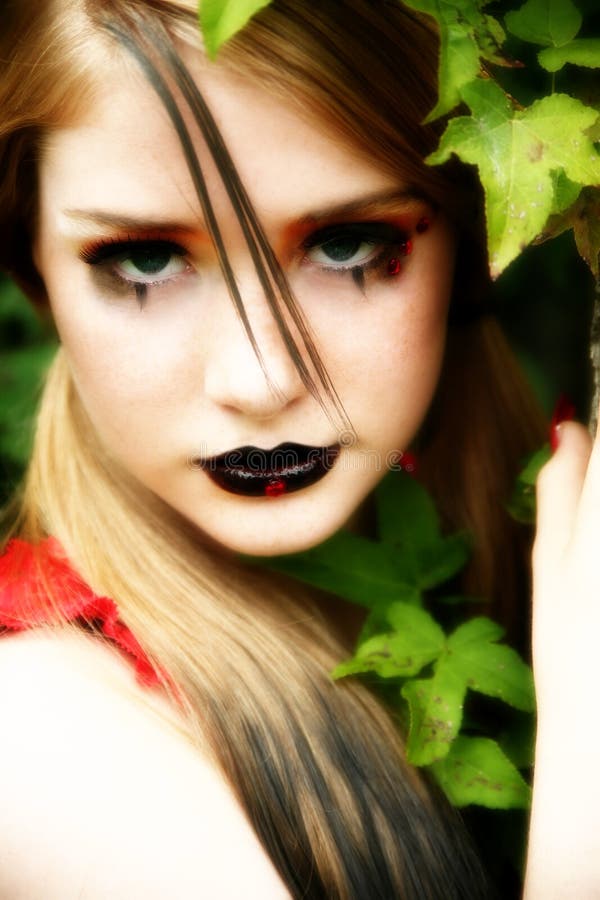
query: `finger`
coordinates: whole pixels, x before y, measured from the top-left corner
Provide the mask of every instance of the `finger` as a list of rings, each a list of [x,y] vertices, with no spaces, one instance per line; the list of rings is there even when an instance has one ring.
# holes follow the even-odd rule
[[[558,446],[552,458],[543,468],[538,477],[536,486],[537,506],[537,529],[534,555],[538,557],[561,553],[568,544],[574,532],[591,451],[591,440],[587,431],[581,424],[566,422],[559,426],[559,435]],[[598,456],[598,490],[600,496],[600,450]]]
[[[594,440],[588,465],[580,500],[579,511],[578,530],[584,530],[591,537],[600,535],[600,431]]]

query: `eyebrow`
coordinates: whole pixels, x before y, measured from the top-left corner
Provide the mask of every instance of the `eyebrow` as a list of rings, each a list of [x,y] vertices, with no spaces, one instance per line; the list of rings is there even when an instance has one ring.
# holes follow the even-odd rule
[[[367,215],[375,215],[390,210],[394,210],[401,206],[410,206],[420,203],[431,203],[423,192],[411,188],[404,188],[397,191],[386,190],[363,196],[335,205],[308,212],[299,217],[300,224],[346,216]]]
[[[141,217],[118,212],[114,213],[100,210],[65,209],[62,213],[68,218],[81,223],[127,231],[152,231],[189,232],[197,230],[197,225],[191,223],[187,225],[174,221],[147,216]]]
[[[367,215],[380,213],[390,209],[396,209],[400,205],[411,205],[417,203],[429,202],[423,194],[413,189],[404,189],[390,193],[389,190],[355,198],[346,202],[300,213],[295,219],[300,225],[316,221],[360,214]],[[126,231],[163,231],[171,233],[189,233],[198,231],[198,223],[185,223],[148,216],[141,217],[119,212],[114,213],[101,210],[66,209],[63,214],[70,219],[86,224]]]

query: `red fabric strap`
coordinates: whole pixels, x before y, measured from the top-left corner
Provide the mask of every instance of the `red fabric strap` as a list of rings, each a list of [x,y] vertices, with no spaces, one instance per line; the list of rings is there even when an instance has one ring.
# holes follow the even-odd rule
[[[71,567],[58,541],[51,537],[36,546],[19,539],[10,540],[4,555],[0,559],[0,627],[12,631],[19,631],[45,624],[57,624],[62,621],[80,621],[100,632],[120,647],[133,660],[138,681],[145,686],[153,686],[163,682],[130,629],[120,621],[117,607],[112,599],[96,595]],[[53,604],[48,596],[48,586],[51,586]]]

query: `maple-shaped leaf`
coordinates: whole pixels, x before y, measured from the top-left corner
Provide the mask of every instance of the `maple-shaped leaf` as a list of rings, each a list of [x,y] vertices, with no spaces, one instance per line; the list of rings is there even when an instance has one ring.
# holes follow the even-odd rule
[[[430,15],[437,21],[440,34],[440,46],[438,80],[438,102],[426,119],[430,121],[452,111],[461,101],[461,89],[476,78],[480,71],[482,58],[500,65],[511,65],[500,51],[505,37],[503,29],[497,20],[481,11],[488,1],[476,0],[404,0],[406,6]]]
[[[528,808],[531,800],[531,790],[517,769],[504,753],[496,742],[488,738],[458,736],[447,753],[443,758],[432,765],[432,770],[437,780],[452,804],[459,807],[475,804],[497,809]]]
[[[214,58],[220,47],[246,25],[250,18],[263,8],[269,5],[272,0],[202,0],[199,11],[199,19],[206,49],[210,58]]]
[[[515,257],[543,231],[550,215],[562,209],[565,201],[557,195],[556,176],[560,171],[576,186],[600,184],[600,158],[587,132],[599,118],[598,112],[567,95],[554,94],[537,101],[524,110],[518,109],[495,82],[479,79],[463,88],[463,96],[473,115],[452,119],[442,137],[439,148],[427,160],[432,164],[442,164],[454,153],[464,161],[477,166],[484,189],[491,274],[496,278]]]
[[[447,644],[448,663],[457,676],[462,675],[468,688],[487,695],[498,698],[518,709],[527,712],[533,712],[535,703],[532,671],[520,657],[516,651],[510,647],[496,642],[503,634],[503,629],[496,623],[484,617],[477,617],[458,627],[448,639]]]
[[[503,634],[502,627],[488,618],[477,617],[460,626],[444,641],[437,635],[437,644],[430,640],[427,648],[436,652],[433,676],[428,679],[406,681],[402,689],[402,696],[408,701],[410,709],[410,723],[407,745],[408,758],[414,765],[428,765],[441,758],[447,753],[461,726],[463,703],[469,689],[497,698],[522,711],[532,711],[534,706],[533,681],[531,670],[513,649],[505,645],[496,643]],[[386,649],[391,650],[394,635],[386,635],[387,642]],[[408,642],[405,654],[410,657]],[[383,643],[377,649],[382,650]]]
[[[402,688],[402,696],[408,701],[410,712],[410,726],[406,746],[407,758],[414,765],[428,765],[446,756],[458,734],[461,725],[464,700],[467,688],[464,679],[455,673],[452,667],[442,662],[437,666],[433,677],[429,679],[410,680]]]
[[[407,604],[393,603],[386,612],[386,620],[396,631],[377,635],[359,644],[358,650],[352,659],[339,665],[331,675],[335,678],[372,671],[385,678],[403,677],[417,674],[423,667],[437,658],[445,647],[445,636],[443,631],[434,619],[425,610]]]

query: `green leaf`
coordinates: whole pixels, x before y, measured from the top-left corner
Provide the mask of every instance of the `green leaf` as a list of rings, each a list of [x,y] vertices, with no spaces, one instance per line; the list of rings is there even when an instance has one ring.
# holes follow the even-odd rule
[[[489,696],[496,697],[518,709],[527,712],[533,712],[535,705],[532,670],[525,664],[516,651],[505,645],[493,643],[503,634],[503,629],[487,618],[481,617],[472,620],[458,627],[448,639],[448,663],[456,674],[461,675],[469,688]]]
[[[406,473],[390,472],[375,490],[379,536],[381,540],[396,547],[398,561],[402,559],[401,570],[403,579],[423,591],[449,579],[464,567],[471,552],[470,538],[463,533],[442,537],[439,519],[432,500],[424,487]]]
[[[544,238],[552,237],[562,233],[569,228],[573,229],[578,252],[590,268],[596,280],[600,280],[600,188],[586,188],[581,193],[576,203],[569,209],[561,215],[552,218],[545,229]]]
[[[564,46],[547,48],[538,54],[538,60],[541,66],[550,72],[555,72],[561,69],[566,63],[589,68],[600,68],[600,39],[594,38],[583,38],[570,42]]]
[[[577,209],[573,211],[573,225],[575,240],[579,253],[589,266],[597,282],[600,281],[600,189],[597,188],[582,192]]]
[[[502,751],[496,742],[488,738],[471,738],[460,736],[453,743],[447,755],[432,765],[432,771],[440,785],[453,805],[461,807],[471,804],[477,804],[496,809],[528,808],[531,800],[531,790],[519,772]]]
[[[454,153],[466,162],[477,165],[484,189],[491,273],[495,278],[541,232],[559,203],[555,195],[554,173],[561,170],[573,182],[583,185],[600,183],[600,157],[586,131],[598,120],[598,113],[570,96],[555,94],[537,101],[525,110],[517,110],[496,83],[480,79],[464,88],[463,96],[474,115],[452,119],[442,137],[439,148],[427,160],[433,164],[443,163]]]
[[[536,516],[536,504],[535,485],[540,471],[543,466],[551,457],[550,444],[545,444],[542,448],[536,451],[528,458],[522,471],[520,472],[507,507],[508,511],[515,520],[527,524],[535,523]]]
[[[563,170],[556,170],[550,174],[553,180],[554,194],[554,200],[552,214],[559,214],[570,207],[577,201],[582,189],[582,185],[572,182],[565,174]]]
[[[393,548],[341,530],[331,538],[320,545],[302,553],[268,559],[265,563],[271,568],[306,582],[316,587],[336,594],[368,608],[415,596],[414,586],[405,582],[400,575],[401,561],[397,559]]]
[[[445,647],[445,635],[441,628],[427,612],[416,607],[394,602],[386,612],[386,617],[390,625],[395,628],[396,632],[377,635],[360,645],[353,659],[337,667],[333,674],[334,678],[361,672],[373,671],[384,678],[403,677],[415,675],[426,665],[437,658]]]
[[[543,447],[536,451],[528,458],[524,467],[518,477],[521,482],[531,486],[535,486],[540,470],[551,458],[552,452],[549,444],[547,442]]]
[[[389,600],[380,603],[376,603],[367,616],[361,630],[356,646],[359,647],[372,637],[379,634],[387,633],[390,624],[387,617],[387,613],[390,608]],[[409,590],[399,594],[397,600],[403,604],[409,605],[417,607],[422,607],[422,594],[418,591],[414,591]]]
[[[425,488],[413,477],[403,472],[389,472],[377,487],[375,494],[379,537],[383,541],[403,545],[415,545],[432,542],[440,536],[439,518],[433,502]]]
[[[202,0],[199,12],[200,25],[202,30],[206,49],[210,58],[214,59],[220,47],[246,25],[250,18],[263,8],[269,5],[272,0]]]
[[[476,617],[459,626],[449,638],[449,648],[456,652],[460,653],[469,648],[474,644],[488,643],[499,640],[505,634],[504,629],[501,625],[486,617]]]
[[[29,456],[33,431],[34,416],[45,372],[49,365],[56,351],[56,345],[52,343],[29,346],[10,353],[3,351],[0,357],[0,454],[21,466],[25,464]]]
[[[507,29],[513,34],[522,40],[548,47],[559,47],[571,41],[581,29],[582,19],[580,12],[571,0],[528,0],[519,10],[508,13],[505,18]]]
[[[438,102],[426,120],[430,121],[450,111],[461,102],[461,89],[474,80],[480,72],[480,57],[497,64],[507,64],[499,51],[504,39],[503,29],[497,21],[480,10],[486,4],[479,0],[405,0],[405,5],[434,17],[440,29],[440,49],[438,83]]]
[[[428,765],[446,755],[460,728],[466,687],[464,680],[456,675],[443,659],[437,665],[435,674],[431,679],[411,680],[404,685],[401,692],[403,697],[408,701],[410,712],[410,726],[406,746],[407,758],[413,765]]]
[[[506,504],[506,508],[509,514],[514,520],[523,524],[534,524],[536,520],[536,500],[535,489],[530,485],[517,481],[513,489],[512,495]]]
[[[416,575],[419,586],[424,591],[448,580],[462,570],[467,562],[471,553],[471,539],[467,533],[460,532],[441,539],[434,543],[417,548],[416,558],[417,562]]]

